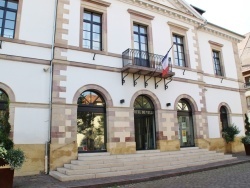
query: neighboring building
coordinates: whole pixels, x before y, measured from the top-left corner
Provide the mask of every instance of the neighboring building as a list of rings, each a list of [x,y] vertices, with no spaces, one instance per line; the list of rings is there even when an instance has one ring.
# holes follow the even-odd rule
[[[47,165],[51,171],[77,157],[78,152],[109,152],[113,154],[132,154],[139,150],[152,150],[157,149],[163,152],[178,150],[182,147],[198,147],[223,152],[228,150],[221,135],[222,128],[234,123],[242,130],[239,136],[244,134],[244,115],[246,111],[243,81],[237,47],[237,43],[242,40],[243,36],[207,22],[195,9],[182,0],[85,0],[29,0],[9,1],[0,1],[1,38],[0,61],[0,99],[5,100],[7,95],[10,101],[10,120],[12,127],[14,143],[25,151],[27,162],[17,175],[37,174],[44,171],[48,172]],[[162,77],[162,59],[174,43],[168,55],[170,66],[168,74]],[[236,152],[244,150],[242,144],[237,140],[229,150]]]
[[[244,40],[243,40],[238,44],[239,54],[241,60],[242,68],[242,72],[244,79],[245,83],[245,87],[247,90],[245,94],[246,98],[247,105],[248,111],[248,115],[250,115],[250,32],[245,35],[246,36]]]

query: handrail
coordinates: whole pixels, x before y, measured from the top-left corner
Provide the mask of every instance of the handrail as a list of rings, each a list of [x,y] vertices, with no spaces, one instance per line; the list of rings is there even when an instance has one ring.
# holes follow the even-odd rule
[[[147,52],[148,51],[142,51],[134,49],[127,49],[122,53],[123,67],[127,65],[133,65],[147,67],[152,68],[158,70],[162,70],[162,61],[164,57],[164,56]],[[169,64],[169,72],[172,72],[172,64]]]

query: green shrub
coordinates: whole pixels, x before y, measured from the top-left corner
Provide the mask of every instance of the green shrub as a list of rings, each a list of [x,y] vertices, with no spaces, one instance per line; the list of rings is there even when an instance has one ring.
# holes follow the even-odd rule
[[[234,142],[235,136],[240,132],[237,126],[233,124],[232,125],[227,127],[223,129],[222,133],[222,137],[225,139],[226,143]]]

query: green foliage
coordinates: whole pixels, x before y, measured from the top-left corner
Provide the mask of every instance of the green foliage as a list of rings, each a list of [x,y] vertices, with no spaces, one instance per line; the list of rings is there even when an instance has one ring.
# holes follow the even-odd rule
[[[25,156],[23,151],[19,149],[10,149],[10,151],[9,149],[5,158],[5,161],[10,165],[11,169],[17,169],[21,168],[21,167],[25,160]]]
[[[241,142],[244,144],[250,144],[250,126],[249,119],[246,113],[245,116],[245,122],[244,120],[245,124],[245,130],[246,128],[245,135],[247,135],[241,138]]]
[[[241,142],[244,144],[250,144],[250,135],[247,135],[241,138]]]
[[[250,126],[249,119],[246,113],[245,116],[245,128],[246,130],[245,135],[250,135]]]
[[[11,127],[10,123],[9,122],[9,103],[7,103],[6,110],[1,112],[0,117],[0,158],[2,159],[10,165],[11,169],[16,169],[20,168],[25,160],[25,157],[24,152],[19,149],[13,149],[14,145],[12,140],[9,138]]]
[[[235,136],[240,132],[237,126],[233,124],[231,126],[227,126],[229,127],[223,129],[222,132],[222,137],[225,139],[226,143],[234,142]]]

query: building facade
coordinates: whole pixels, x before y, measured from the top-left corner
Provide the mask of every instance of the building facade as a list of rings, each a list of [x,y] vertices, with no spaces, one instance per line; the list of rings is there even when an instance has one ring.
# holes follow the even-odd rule
[[[242,68],[242,72],[244,79],[245,83],[246,93],[245,92],[247,106],[248,114],[249,116],[250,108],[250,91],[249,93],[250,85],[250,50],[250,33],[246,33],[248,34],[245,34],[245,39],[244,39],[238,44],[239,54],[241,60]]]
[[[244,83],[241,73],[241,67],[236,44],[245,37],[208,22],[192,7],[182,0],[56,0],[27,0],[11,1],[5,0],[0,3],[1,34],[0,65],[0,96],[7,96],[10,101],[10,118],[14,143],[25,151],[27,161],[19,173],[27,175],[56,169],[71,160],[77,158],[78,153],[95,152],[108,152],[112,154],[132,154],[139,150],[152,150],[157,149],[163,152],[178,150],[182,147],[197,147],[224,152],[228,151],[221,134],[222,128],[234,123],[241,129],[240,135],[244,134],[244,114],[247,110],[245,104]],[[243,151],[243,145],[238,140],[228,149],[234,152]],[[162,61],[167,52],[168,74],[162,75]]]

